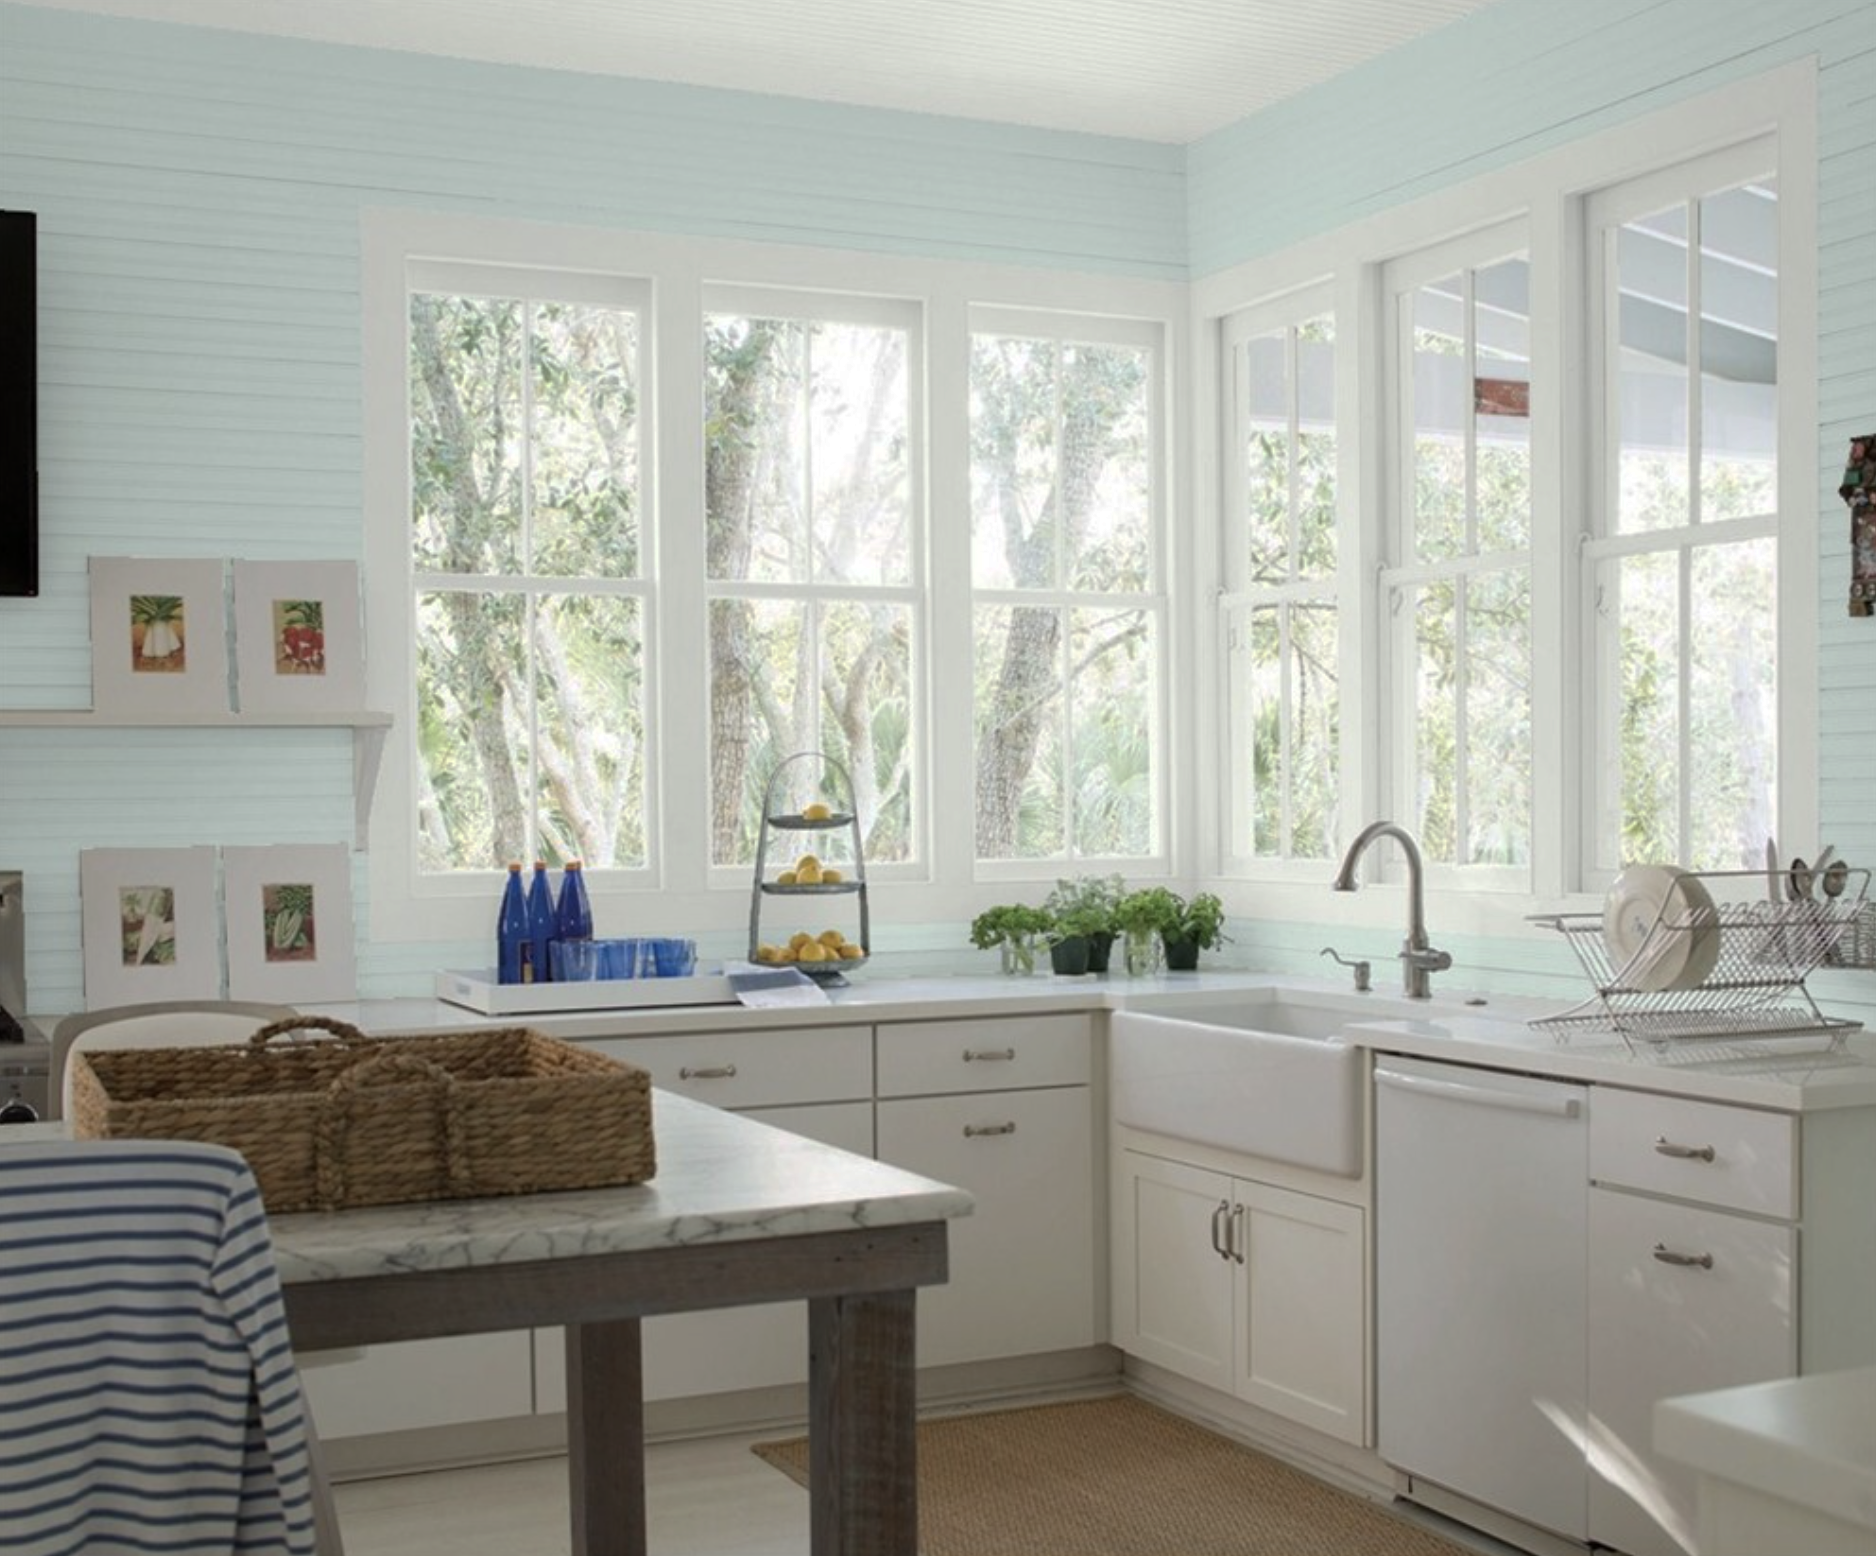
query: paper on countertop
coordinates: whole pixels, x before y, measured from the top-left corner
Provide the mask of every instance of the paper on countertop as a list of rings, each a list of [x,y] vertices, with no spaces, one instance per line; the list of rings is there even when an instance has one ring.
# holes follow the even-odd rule
[[[829,1004],[829,997],[819,984],[795,967],[767,967],[745,962],[725,963],[725,973],[736,997],[745,1007],[766,1008]]]

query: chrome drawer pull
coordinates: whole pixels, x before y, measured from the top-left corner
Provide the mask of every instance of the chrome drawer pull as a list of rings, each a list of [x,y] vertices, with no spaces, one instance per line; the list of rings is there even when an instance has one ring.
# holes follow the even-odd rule
[[[1695,1159],[1710,1163],[1715,1160],[1715,1149],[1710,1145],[1695,1147],[1673,1143],[1667,1140],[1665,1136],[1659,1136],[1655,1142],[1654,1149],[1658,1154],[1677,1159]]]
[[[1696,1267],[1711,1270],[1714,1264],[1713,1256],[1709,1253],[1694,1255],[1670,1251],[1664,1244],[1657,1243],[1653,1250],[1653,1257],[1659,1262],[1680,1267]]]
[[[981,1061],[1012,1061],[1016,1056],[1016,1050],[1012,1047],[999,1050],[972,1050],[967,1048],[963,1052],[964,1062]]]
[[[1246,1213],[1245,1204],[1239,1203],[1234,1205],[1231,1212],[1227,1241],[1230,1257],[1241,1265],[1246,1262],[1244,1229]]]
[[[967,1125],[963,1127],[963,1134],[966,1138],[1013,1135],[1018,1127],[1014,1121],[1007,1121],[1003,1123],[991,1125]]]
[[[1230,1210],[1229,1201],[1221,1200],[1212,1214],[1211,1223],[1211,1241],[1215,1254],[1224,1259],[1229,1259],[1230,1255],[1224,1241],[1224,1229]]]
[[[734,1078],[738,1072],[735,1063],[713,1067],[681,1067],[679,1073],[680,1079],[687,1080]]]

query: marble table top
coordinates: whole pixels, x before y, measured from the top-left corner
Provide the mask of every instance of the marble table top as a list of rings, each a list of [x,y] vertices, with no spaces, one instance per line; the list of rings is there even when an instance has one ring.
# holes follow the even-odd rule
[[[658,1160],[655,1178],[636,1186],[273,1216],[269,1218],[283,1283],[480,1266],[927,1222],[968,1215],[973,1196],[954,1187],[661,1090],[653,1090],[653,1118]]]

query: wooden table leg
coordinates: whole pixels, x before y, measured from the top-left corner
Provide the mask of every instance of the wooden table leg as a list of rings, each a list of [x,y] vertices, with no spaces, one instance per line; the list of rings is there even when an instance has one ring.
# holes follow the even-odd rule
[[[814,1299],[809,1302],[810,1356],[809,1464],[812,1556],[917,1556],[915,1333],[914,1290]]]
[[[636,1318],[566,1327],[569,1464],[573,1556],[647,1556],[642,1369],[640,1321]]]

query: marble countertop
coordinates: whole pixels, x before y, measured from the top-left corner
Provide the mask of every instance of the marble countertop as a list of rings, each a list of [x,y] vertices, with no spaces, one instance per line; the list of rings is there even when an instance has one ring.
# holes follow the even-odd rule
[[[665,1091],[653,1091],[653,1116],[659,1166],[653,1180],[636,1186],[469,1201],[444,1201],[270,1217],[281,1279],[286,1283],[521,1262],[660,1247],[689,1246],[952,1219],[971,1213],[970,1193]]]
[[[954,1219],[972,1213],[974,1198],[967,1191],[655,1088],[653,1114],[658,1162],[654,1178],[632,1186],[269,1216],[280,1274],[285,1283],[523,1262],[661,1247],[691,1246]],[[16,1125],[0,1132],[0,1145],[68,1138],[64,1123]]]
[[[1659,1451],[1706,1474],[1791,1502],[1851,1525],[1876,1531],[1876,1367],[1866,1367],[1738,1387],[1662,1401],[1655,1406],[1655,1444]]]
[[[1191,1014],[1270,988],[1335,1003],[1349,1013],[1347,1040],[1375,1050],[1738,1104],[1800,1111],[1876,1105],[1876,1034],[1854,1032],[1829,1052],[1818,1036],[1756,1044],[1686,1041],[1658,1048],[1629,1044],[1613,1032],[1559,1034],[1528,1023],[1560,1013],[1557,1001],[1494,995],[1480,1002],[1461,987],[1439,988],[1428,1002],[1408,1001],[1396,991],[1353,992],[1345,981],[1206,969],[1147,978],[949,977],[857,980],[821,1005],[772,1009],[722,1005],[582,1012],[524,1017],[488,1017],[430,998],[311,1007],[380,1034],[415,1033],[442,1028],[525,1024],[570,1040],[744,1030],[775,1030],[881,1021],[908,1022],[1135,1009],[1170,1015]]]

